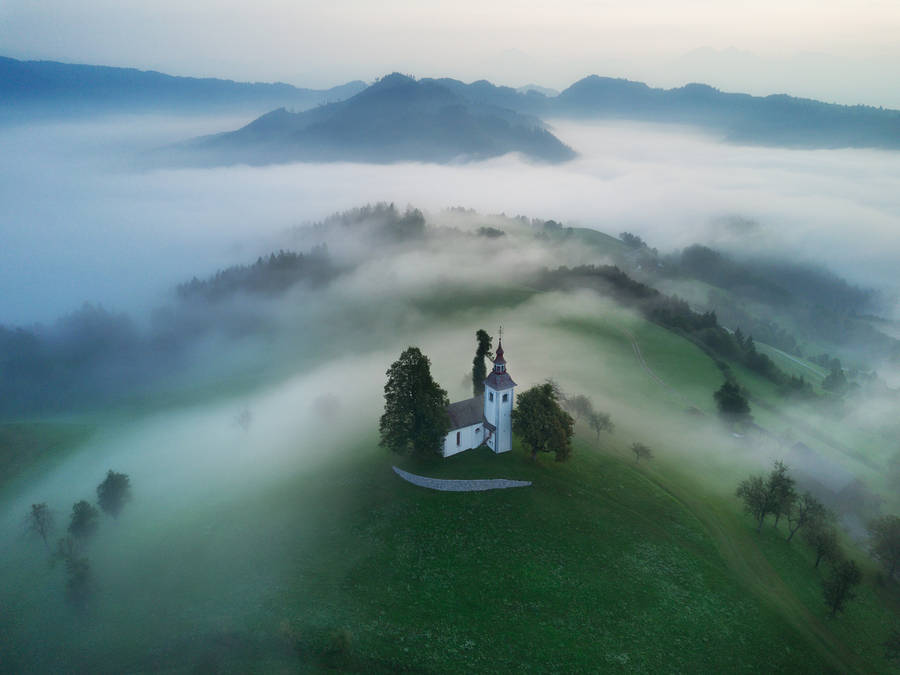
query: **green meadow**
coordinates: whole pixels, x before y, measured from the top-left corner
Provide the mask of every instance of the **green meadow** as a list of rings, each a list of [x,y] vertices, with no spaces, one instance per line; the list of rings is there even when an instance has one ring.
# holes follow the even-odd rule
[[[769,460],[718,423],[712,393],[724,380],[714,362],[693,344],[595,296],[538,295],[511,289],[495,307],[510,315],[503,326],[510,371],[522,388],[552,376],[568,394],[585,394],[614,417],[615,432],[598,437],[579,421],[571,461],[557,464],[547,455],[532,463],[523,447],[497,457],[482,447],[444,460],[392,456],[378,446],[374,433],[381,391],[373,385],[360,432],[334,425],[315,441],[323,457],[307,465],[298,457],[310,441],[279,436],[278,442],[299,455],[266,479],[236,476],[232,487],[186,486],[143,496],[137,479],[135,500],[117,521],[105,521],[90,551],[97,587],[90,609],[78,615],[64,604],[60,566],[50,567],[41,541],[19,537],[0,563],[0,574],[11,582],[0,593],[6,610],[0,617],[1,668],[57,672],[455,672],[892,672],[880,647],[894,623],[899,600],[895,586],[879,585],[877,572],[851,540],[844,545],[865,567],[865,581],[847,611],[831,620],[821,597],[819,571],[800,539],[790,542],[768,522],[759,535],[733,495],[737,482],[751,472],[765,470]],[[5,427],[4,450],[30,446],[31,471],[43,470],[42,457],[76,461],[92,443],[84,427]],[[465,372],[475,317],[460,312],[464,325],[439,338],[422,337],[431,348],[434,368],[456,398],[467,393],[451,377]],[[422,475],[446,478],[510,478],[532,481],[532,487],[474,493],[443,493],[412,486],[393,474],[392,464]],[[771,384],[735,367],[738,378],[761,400],[780,402]],[[786,422],[777,414],[753,408],[758,423],[779,433]],[[655,458],[638,464],[628,450],[634,440],[651,445]],[[27,507],[9,485],[0,490],[5,509]],[[456,369],[445,364],[453,352],[460,358]],[[448,294],[439,311],[454,311]],[[371,368],[378,377],[388,362]]]

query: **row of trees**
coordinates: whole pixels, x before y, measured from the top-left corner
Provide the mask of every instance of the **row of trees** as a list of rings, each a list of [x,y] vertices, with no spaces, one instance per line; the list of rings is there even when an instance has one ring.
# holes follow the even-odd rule
[[[131,499],[130,480],[128,475],[109,470],[106,477],[96,488],[98,508],[86,500],[80,500],[73,505],[65,535],[57,541],[56,550],[52,552],[49,543],[55,528],[55,516],[46,502],[33,504],[27,518],[28,529],[42,539],[53,560],[63,561],[66,574],[66,598],[75,607],[84,608],[89,597],[92,585],[90,561],[85,554],[86,545],[99,528],[99,510],[114,518],[118,517],[127,501]]]
[[[755,519],[759,533],[767,517],[772,516],[776,529],[783,517],[787,522],[787,541],[791,541],[798,532],[815,554],[814,568],[818,568],[823,559],[831,564],[830,575],[823,579],[823,597],[833,616],[844,608],[845,604],[854,597],[854,588],[862,581],[862,573],[855,561],[848,559],[840,546],[834,515],[809,491],[799,493],[786,465],[781,461],[776,461],[768,475],[755,475],[741,481],[736,491],[746,510]],[[893,578],[900,568],[900,517],[888,515],[872,520],[868,527],[872,556],[884,566],[889,578]]]
[[[814,567],[818,568],[822,560],[828,560],[831,564],[831,574],[822,581],[824,600],[833,616],[844,608],[845,604],[854,597],[854,588],[862,581],[862,573],[855,561],[846,558],[839,545],[833,514],[809,492],[798,494],[794,479],[790,476],[788,468],[782,461],[776,461],[769,474],[752,476],[742,481],[735,492],[743,502],[745,509],[757,521],[757,532],[760,532],[766,518],[772,515],[776,529],[782,517],[788,521],[788,532],[787,541],[791,541],[797,532],[802,530],[802,536],[815,553]]]
[[[586,421],[589,427],[596,433],[599,440],[601,432],[613,433],[614,429],[614,425],[609,414],[595,409],[593,403],[587,396],[580,394],[568,398],[564,395],[556,388],[557,395],[565,409],[575,416],[576,419],[582,420]]]

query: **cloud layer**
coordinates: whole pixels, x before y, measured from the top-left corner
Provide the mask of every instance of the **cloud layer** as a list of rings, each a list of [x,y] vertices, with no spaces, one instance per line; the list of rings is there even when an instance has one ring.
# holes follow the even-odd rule
[[[556,133],[581,153],[581,158],[561,166],[533,165],[513,155],[487,162],[449,166],[409,164],[367,165],[341,163],[146,171],[137,168],[142,151],[193,135],[229,128],[238,120],[144,118],[0,129],[0,140],[8,150],[0,159],[0,276],[0,324],[48,321],[88,300],[126,311],[153,305],[179,281],[208,274],[225,265],[246,262],[284,243],[287,229],[360,204],[384,200],[434,211],[459,204],[486,213],[525,214],[614,233],[636,231],[661,251],[699,242],[739,251],[770,252],[827,264],[858,283],[895,285],[895,263],[900,257],[900,199],[892,179],[900,173],[900,154],[865,150],[790,150],[730,145],[680,128],[617,123],[592,125],[556,124]]]

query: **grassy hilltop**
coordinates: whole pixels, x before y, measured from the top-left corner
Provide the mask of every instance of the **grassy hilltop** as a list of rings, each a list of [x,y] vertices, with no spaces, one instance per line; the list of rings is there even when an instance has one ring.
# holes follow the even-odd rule
[[[97,427],[93,435],[32,424],[27,444],[34,456],[44,447],[52,460],[0,488],[10,545],[1,559],[0,670],[44,672],[396,672],[892,672],[881,649],[900,608],[896,586],[882,580],[858,544],[845,537],[845,548],[864,568],[864,582],[844,613],[831,620],[821,597],[821,569],[799,537],[790,542],[767,521],[759,535],[733,495],[738,480],[765,469],[784,447],[733,435],[718,423],[712,393],[723,381],[722,367],[698,345],[595,292],[581,289],[544,291],[516,280],[459,289],[410,284],[412,296],[354,315],[368,330],[363,339],[332,327],[307,303],[311,327],[301,335],[309,349],[278,373],[220,395],[143,397],[101,415],[85,411],[80,419]],[[481,448],[445,460],[395,457],[378,447],[375,435],[385,368],[407,342],[421,345],[452,401],[467,396],[474,330],[502,317],[509,370],[523,388],[552,376],[568,394],[585,394],[613,418],[616,432],[598,437],[580,421],[571,461],[557,464],[545,455],[533,464],[522,447],[498,457]],[[87,611],[80,614],[64,604],[62,572],[47,565],[44,544],[13,529],[33,501],[48,500],[62,529],[72,500],[90,497],[108,467],[130,474],[136,498],[116,521],[104,520],[89,550],[96,587]],[[773,435],[786,432],[869,480],[877,458],[842,454],[858,428],[812,417],[814,405],[787,401],[774,383],[734,361],[727,364],[758,404],[752,404],[756,422]],[[411,486],[391,472],[392,463],[419,474],[449,478],[501,477],[530,480],[533,487],[480,493],[442,493]],[[596,245],[593,255],[617,255],[617,240],[578,234]],[[653,447],[655,459],[636,463],[628,449],[635,440]],[[243,407],[253,412],[246,430],[232,421]],[[802,416],[815,422],[814,436],[791,421]],[[341,399],[321,397],[341,385]],[[565,246],[539,237],[540,247]],[[355,287],[342,287],[343,303]]]

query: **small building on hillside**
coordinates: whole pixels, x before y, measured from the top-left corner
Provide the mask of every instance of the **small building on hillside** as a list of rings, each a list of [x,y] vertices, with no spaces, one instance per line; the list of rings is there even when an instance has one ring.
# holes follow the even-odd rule
[[[493,368],[484,382],[485,389],[483,395],[450,404],[447,410],[451,424],[444,441],[442,455],[446,457],[485,444],[495,453],[508,452],[512,447],[511,413],[514,403],[514,389],[516,384],[508,373],[501,338],[493,363]]]

